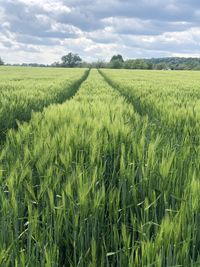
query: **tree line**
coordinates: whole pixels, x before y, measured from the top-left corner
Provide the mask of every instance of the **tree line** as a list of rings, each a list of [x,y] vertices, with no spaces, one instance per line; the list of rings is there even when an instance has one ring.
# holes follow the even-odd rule
[[[15,66],[19,66],[42,67],[63,67],[72,68],[76,67],[91,68],[100,68],[123,69],[145,69],[149,70],[153,69],[158,70],[200,70],[200,58],[189,58],[171,57],[163,58],[141,59],[130,59],[124,60],[121,54],[111,56],[110,62],[106,62],[102,60],[99,60],[95,62],[90,63],[83,61],[81,57],[77,54],[71,52],[61,57],[61,61],[55,62],[49,65],[42,64],[32,63],[15,64]],[[4,65],[4,61],[0,58],[0,65]],[[10,64],[5,64],[8,65]]]
[[[173,57],[163,58],[141,59],[130,59],[124,60],[121,54],[111,56],[110,62],[106,62],[101,60],[91,63],[84,62],[77,54],[69,53],[61,58],[61,62],[56,62],[51,65],[57,67],[80,67],[103,68],[122,69],[120,68],[127,69],[143,69],[168,70],[200,70],[200,58],[187,58]]]

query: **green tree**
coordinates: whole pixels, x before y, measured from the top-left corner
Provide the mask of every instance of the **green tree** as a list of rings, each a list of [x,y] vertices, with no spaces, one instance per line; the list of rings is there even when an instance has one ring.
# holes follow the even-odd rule
[[[109,61],[112,62],[118,60],[122,62],[123,64],[124,61],[122,55],[119,54],[117,55],[112,56],[111,60]]]
[[[110,61],[110,65],[109,63],[110,68],[113,68],[118,69],[123,67],[123,65],[124,61],[122,56],[118,54],[119,55],[116,55],[112,56],[112,57]]]
[[[124,63],[124,68],[129,69],[152,69],[152,64],[149,60],[141,59],[128,59],[130,60],[126,60]]]
[[[77,67],[82,61],[82,60],[79,56],[78,54],[74,54],[71,52],[61,58],[62,62],[62,66],[65,67]]]
[[[154,69],[159,70],[163,70],[167,69],[167,65],[163,62],[164,63],[159,63],[154,66]]]

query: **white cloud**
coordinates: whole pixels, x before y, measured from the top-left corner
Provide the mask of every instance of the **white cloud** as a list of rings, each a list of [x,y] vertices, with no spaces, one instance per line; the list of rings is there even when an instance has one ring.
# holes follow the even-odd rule
[[[69,13],[71,12],[71,8],[66,5],[64,5],[62,1],[56,0],[18,0],[21,2],[29,6],[36,6],[40,7],[44,10],[51,13],[55,12],[58,13]]]
[[[191,56],[197,55],[200,48],[199,8],[195,0],[188,1],[186,0],[168,0],[170,1],[154,0],[150,1],[146,0],[111,0],[109,1],[103,0],[13,0],[0,0],[0,56],[7,62],[28,62],[51,63],[60,59],[62,55],[71,51],[77,53],[86,60],[104,59],[109,60],[113,53],[121,53],[125,57],[156,57],[180,55]]]

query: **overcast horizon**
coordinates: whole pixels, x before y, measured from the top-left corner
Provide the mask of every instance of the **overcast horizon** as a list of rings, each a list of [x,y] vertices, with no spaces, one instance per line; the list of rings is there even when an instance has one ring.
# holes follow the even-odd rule
[[[170,0],[166,3],[160,0],[137,0],[133,1],[129,0],[109,0],[111,1],[99,0],[45,0],[0,0],[0,57],[7,63],[27,63],[34,62],[48,64],[59,61],[61,57],[69,52],[78,53],[82,59],[89,62],[97,60],[109,60],[113,54],[121,54],[125,58],[141,58],[164,57],[178,56],[183,57],[199,57],[200,45],[200,6],[197,0],[191,0],[189,3],[185,0]]]

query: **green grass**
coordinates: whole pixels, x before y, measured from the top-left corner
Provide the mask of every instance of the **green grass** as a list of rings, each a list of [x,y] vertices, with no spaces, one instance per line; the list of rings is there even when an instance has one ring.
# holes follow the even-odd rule
[[[73,98],[61,104],[50,105],[40,113],[33,113],[30,121],[19,125],[18,130],[10,130],[7,134],[7,139],[0,154],[0,266],[54,266],[103,266],[157,267],[174,266],[200,266],[200,199],[199,160],[199,132],[198,113],[200,92],[199,87],[200,82],[198,72],[177,72],[104,70],[100,72],[92,70]]]

